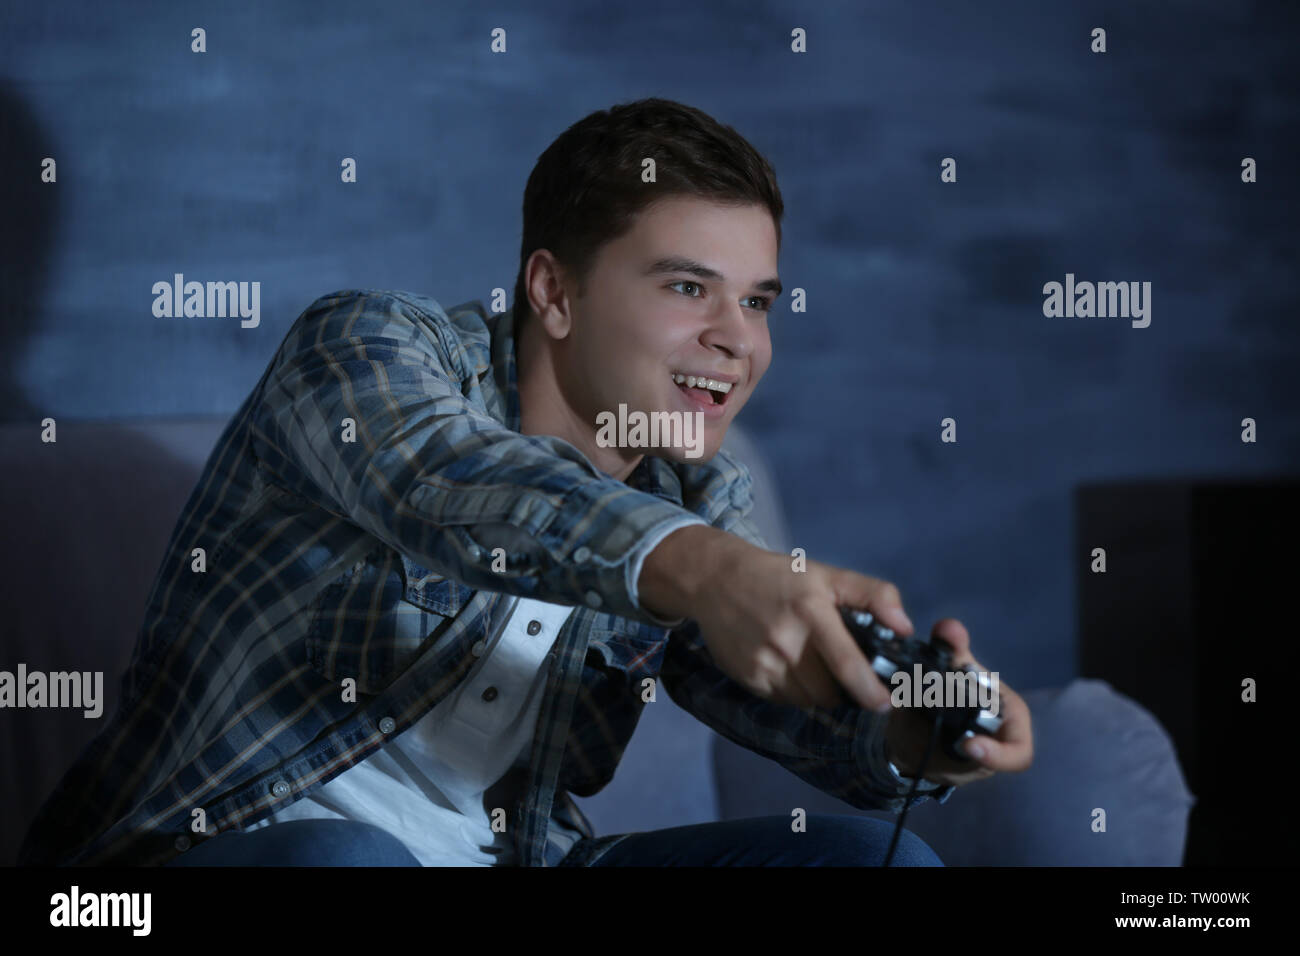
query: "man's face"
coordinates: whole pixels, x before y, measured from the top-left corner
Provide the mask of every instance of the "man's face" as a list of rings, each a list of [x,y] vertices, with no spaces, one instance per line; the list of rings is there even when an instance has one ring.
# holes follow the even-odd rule
[[[619,404],[644,412],[680,412],[703,425],[703,435],[694,437],[695,447],[628,448],[622,451],[628,461],[643,453],[695,464],[714,457],[733,418],[747,401],[770,364],[772,350],[766,314],[780,292],[777,276],[777,238],[770,213],[762,205],[726,206],[695,198],[673,198],[647,208],[629,233],[604,245],[598,252],[583,299],[571,298],[573,332],[560,360],[561,389],[594,431],[600,411],[617,415]],[[679,384],[675,378],[685,375],[731,385],[724,395]],[[760,285],[772,279],[776,288]]]

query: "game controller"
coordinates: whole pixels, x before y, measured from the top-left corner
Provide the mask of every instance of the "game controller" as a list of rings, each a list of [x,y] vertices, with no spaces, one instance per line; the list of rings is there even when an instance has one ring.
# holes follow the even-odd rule
[[[978,734],[994,735],[1002,725],[1002,717],[980,707],[979,700],[997,691],[990,686],[987,674],[979,672],[969,665],[959,668],[952,667],[953,646],[936,635],[927,643],[915,638],[904,638],[877,620],[870,611],[841,607],[840,612],[846,627],[864,653],[873,670],[891,691],[894,687],[889,680],[898,670],[914,676],[919,663],[922,681],[929,672],[938,672],[947,687],[946,673],[974,672],[979,689],[975,700],[967,699],[969,706],[924,707],[914,708],[921,714],[938,722],[940,744],[947,755],[962,763],[972,759],[956,748],[959,743]]]

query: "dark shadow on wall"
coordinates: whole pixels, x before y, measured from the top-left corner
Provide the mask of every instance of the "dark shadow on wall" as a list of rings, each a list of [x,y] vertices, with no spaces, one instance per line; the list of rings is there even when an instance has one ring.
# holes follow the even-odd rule
[[[38,410],[26,397],[19,378],[26,344],[46,320],[44,302],[60,208],[59,184],[42,182],[42,161],[56,152],[52,140],[9,79],[0,79],[0,188],[3,192],[5,214],[0,218],[0,330],[4,347],[0,352],[0,421],[28,421],[38,417]]]

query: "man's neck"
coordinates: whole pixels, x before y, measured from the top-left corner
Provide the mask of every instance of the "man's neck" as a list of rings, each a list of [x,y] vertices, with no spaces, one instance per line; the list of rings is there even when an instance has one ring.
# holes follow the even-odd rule
[[[596,441],[595,422],[585,422],[564,399],[548,344],[539,336],[535,320],[530,319],[521,330],[516,327],[516,370],[521,434],[549,435],[566,440],[580,450],[598,470],[620,481],[626,481],[641,461],[643,455],[624,456],[624,450],[616,447],[600,447]]]

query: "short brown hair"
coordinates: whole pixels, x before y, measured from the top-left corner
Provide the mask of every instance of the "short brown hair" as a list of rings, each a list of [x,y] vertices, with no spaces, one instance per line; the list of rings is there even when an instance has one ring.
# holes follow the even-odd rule
[[[731,127],[720,123],[699,109],[666,99],[647,98],[592,113],[565,130],[539,157],[525,185],[520,261],[514,293],[515,323],[522,324],[531,311],[525,288],[525,265],[534,251],[545,247],[576,278],[581,296],[599,247],[629,231],[645,207],[673,196],[695,196],[722,203],[765,205],[772,215],[779,249],[783,203],[772,166],[758,151]],[[647,184],[640,179],[643,158],[654,158],[657,183]]]

